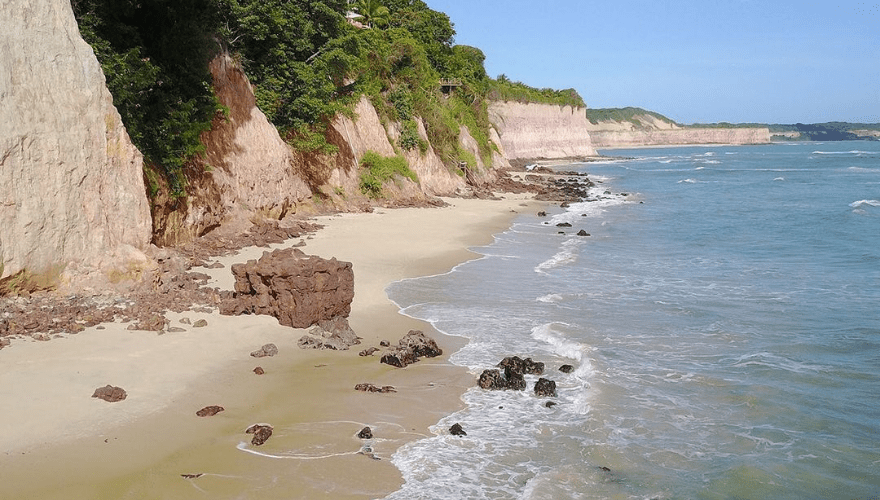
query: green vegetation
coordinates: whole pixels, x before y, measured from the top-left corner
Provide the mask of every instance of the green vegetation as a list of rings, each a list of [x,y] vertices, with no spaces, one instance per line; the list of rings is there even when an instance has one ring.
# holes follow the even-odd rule
[[[676,124],[676,122],[658,113],[640,108],[636,107],[628,107],[624,108],[606,108],[592,109],[588,108],[586,111],[586,116],[589,121],[594,124],[605,121],[629,122],[639,127],[644,126],[638,117],[647,115],[672,124]]]
[[[503,100],[585,106],[575,90],[536,89],[504,77],[494,80],[485,75],[484,55],[478,48],[454,44],[455,29],[447,14],[430,9],[423,0],[279,0],[190,0],[175,3],[164,0],[71,0],[83,37],[92,45],[103,68],[114,102],[135,145],[145,154],[151,196],[167,183],[173,199],[185,195],[187,167],[205,150],[199,136],[227,113],[214,96],[207,62],[220,53],[230,54],[251,80],[258,105],[288,143],[304,153],[335,154],[336,148],[326,140],[328,125],[338,113],[348,114],[361,95],[368,96],[384,120],[400,122],[401,132],[396,145],[400,150],[427,152],[428,144],[419,136],[417,119],[422,121],[430,144],[450,169],[465,161],[474,168],[477,159],[459,146],[460,128],[465,125],[479,146],[479,156],[488,164],[494,148],[489,139],[488,101]],[[362,17],[356,19],[370,29],[361,29],[345,20],[349,8]],[[441,88],[440,81],[450,79],[457,83],[453,88]]]
[[[382,194],[382,185],[387,181],[392,179],[398,175],[407,178],[417,183],[418,179],[416,175],[409,167],[406,159],[401,156],[388,157],[384,157],[373,151],[370,150],[365,153],[360,161],[361,172],[360,173],[360,188],[362,193],[372,198],[379,198]]]

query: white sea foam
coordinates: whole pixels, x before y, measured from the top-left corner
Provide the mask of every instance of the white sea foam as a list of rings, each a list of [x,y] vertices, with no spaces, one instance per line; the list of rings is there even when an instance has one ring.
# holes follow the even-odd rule
[[[873,154],[870,152],[866,151],[854,150],[849,151],[839,151],[835,152],[823,151],[814,151],[810,154],[823,155],[842,155],[853,154],[857,155],[864,154]]]
[[[880,207],[880,201],[876,200],[860,200],[850,204],[849,206],[855,208],[862,207],[860,206],[867,205],[876,207]]]
[[[786,179],[783,177],[778,177],[774,178],[774,181],[783,181]]]
[[[697,180],[692,178],[688,178],[688,179],[679,180],[678,183],[685,183],[694,184],[698,182]]]
[[[563,300],[563,296],[559,294],[549,294],[537,298],[536,301],[546,303],[554,303],[559,302]]]
[[[549,259],[541,263],[533,269],[536,272],[542,273],[547,271],[567,264],[571,264],[577,261],[578,257],[578,248],[583,238],[572,238],[565,241],[562,245],[561,250]]]

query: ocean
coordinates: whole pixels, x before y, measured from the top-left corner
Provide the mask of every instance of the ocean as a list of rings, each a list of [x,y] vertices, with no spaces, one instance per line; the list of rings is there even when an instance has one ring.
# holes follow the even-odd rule
[[[432,437],[405,445],[392,458],[407,482],[388,499],[607,499],[727,498],[784,499],[874,499],[880,497],[880,142],[814,142],[752,146],[665,148],[606,152],[620,159],[558,167],[587,173],[598,183],[591,201],[547,208],[548,217],[525,213],[490,245],[474,249],[482,256],[445,274],[393,283],[387,291],[405,314],[430,321],[439,331],[469,339],[450,361],[473,372],[476,384],[463,395],[466,407],[435,424]],[[511,354],[546,363],[544,376],[557,382],[557,398],[539,398],[531,390],[538,376],[527,375],[527,391],[484,391],[476,386],[477,375]],[[456,438],[447,431],[458,422],[468,435]],[[568,375],[558,369],[565,363],[576,367]]]

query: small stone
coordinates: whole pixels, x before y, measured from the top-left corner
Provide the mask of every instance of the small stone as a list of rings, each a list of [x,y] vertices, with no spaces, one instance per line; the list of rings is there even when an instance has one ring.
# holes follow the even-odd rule
[[[359,356],[365,357],[366,356],[372,356],[374,353],[379,351],[379,349],[375,347],[371,347],[369,348],[364,350],[359,353]]]
[[[544,406],[548,408],[552,408],[553,406],[557,405],[557,403],[553,401],[547,401]]]
[[[460,423],[454,423],[449,429],[450,434],[454,435],[455,436],[466,436],[467,434],[463,429]]]
[[[278,352],[277,346],[271,343],[262,346],[259,350],[251,352],[250,355],[257,358],[266,357],[270,357],[276,355]]]
[[[369,426],[365,426],[357,435],[358,438],[363,439],[372,439],[373,435]]]
[[[126,399],[127,395],[126,391],[119,387],[109,385],[96,389],[91,397],[101,399],[110,402],[117,402]]]
[[[221,406],[211,405],[213,406],[207,406],[196,412],[196,415],[200,417],[206,417],[213,416],[220,412],[224,411],[224,408]]]
[[[179,323],[184,324],[190,325],[191,324],[191,320],[187,317],[184,317],[179,320]]]
[[[203,473],[198,473],[196,474],[181,474],[181,478],[182,477],[186,479],[193,479],[198,478],[204,475]]]
[[[197,320],[193,325],[193,327],[197,328],[204,327],[208,325],[207,321],[204,319],[199,319],[201,320]]]
[[[390,346],[390,342],[386,340],[382,340],[381,342],[380,340],[380,346],[383,347],[388,347]]]
[[[578,231],[577,235],[580,236],[584,237],[585,236],[591,236],[589,232],[588,234],[585,230],[582,229]]]
[[[560,366],[559,371],[563,373],[570,373],[572,372],[574,368],[572,365],[568,364],[563,364],[565,365]]]
[[[258,375],[263,375],[265,372],[263,368],[259,366],[258,366],[254,368],[253,372]]]
[[[168,333],[177,333],[184,332],[187,330],[186,329],[178,327],[169,327],[167,330]]]
[[[254,434],[252,440],[252,444],[258,446],[264,444],[272,434],[274,429],[270,424],[254,424],[247,428],[245,432],[248,434]]]

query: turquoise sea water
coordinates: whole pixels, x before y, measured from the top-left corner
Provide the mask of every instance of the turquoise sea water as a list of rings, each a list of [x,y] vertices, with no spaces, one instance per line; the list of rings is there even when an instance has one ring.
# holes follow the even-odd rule
[[[439,330],[471,340],[452,360],[477,374],[511,354],[546,362],[545,376],[556,381],[559,394],[552,409],[531,392],[469,390],[464,396],[468,407],[436,424],[435,437],[412,443],[393,456],[407,483],[389,498],[699,498],[868,499],[880,496],[880,142],[846,142],[654,149],[608,152],[633,159],[568,166],[603,182],[595,193],[605,199],[549,209],[550,218],[523,215],[491,245],[476,250],[485,256],[443,275],[400,282],[389,287],[390,296],[410,315],[432,321]],[[469,435],[460,439],[445,432],[458,421]],[[557,370],[565,362],[577,368],[568,375]],[[571,222],[572,228],[556,228],[558,222]],[[574,236],[582,228],[592,236]]]

